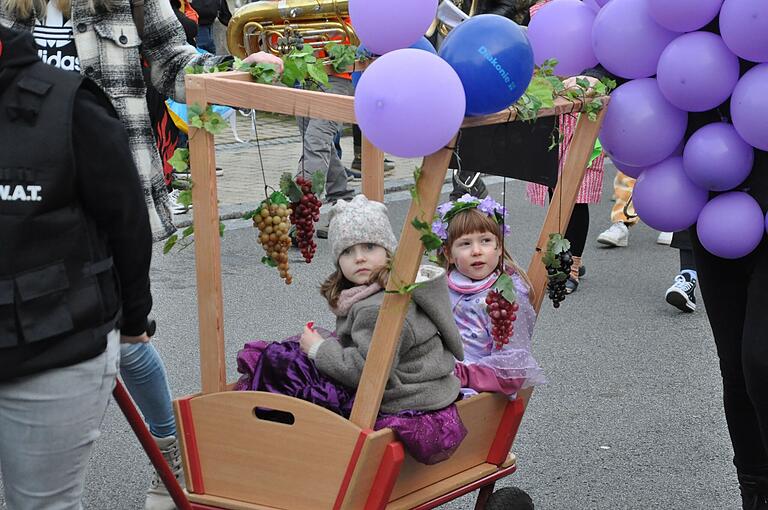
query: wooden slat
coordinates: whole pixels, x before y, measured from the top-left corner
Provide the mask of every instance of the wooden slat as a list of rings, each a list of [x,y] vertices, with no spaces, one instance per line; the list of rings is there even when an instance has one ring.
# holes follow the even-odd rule
[[[462,128],[504,123],[518,120],[515,108],[509,108],[492,114],[481,116],[465,117]],[[538,112],[538,117],[540,118],[581,111],[583,107],[583,102],[576,100],[570,100],[560,97],[555,100],[554,107],[542,109]],[[600,98],[603,103],[607,103],[608,98]]]
[[[305,401],[281,395],[260,392],[238,391],[204,395],[191,400],[201,467],[206,494],[266,506],[282,507],[290,503],[291,510],[313,510],[333,507],[354,449],[360,435],[360,429],[342,417]],[[255,408],[273,409],[293,414],[295,422],[291,425],[263,420],[254,415]]]
[[[485,463],[454,475],[394,501],[387,505],[386,510],[408,510],[439,497],[452,491],[491,474],[499,470],[497,466]]]
[[[356,122],[354,111],[354,100],[352,96],[296,89],[283,86],[268,85],[247,81],[242,76],[249,77],[247,73],[234,73],[219,73],[208,75],[194,75],[195,77],[204,76],[208,84],[206,99],[208,103],[300,116],[352,123]]]
[[[390,372],[396,347],[410,300],[410,294],[386,294],[383,301],[374,332],[374,335],[362,374],[350,420],[362,429],[372,428],[378,413],[385,386]],[[414,281],[424,251],[419,232],[411,225],[411,221],[418,216],[429,223],[435,212],[451,155],[452,151],[446,147],[425,158],[417,188],[420,200],[412,202],[400,238],[386,290],[395,290]],[[455,137],[447,146],[452,147],[455,142]]]
[[[209,495],[205,495],[189,494],[188,499],[193,503],[198,503],[204,505],[208,508],[224,509],[229,510],[283,510],[288,508],[284,506],[278,507],[267,506],[244,502],[232,499]]]
[[[362,193],[369,199],[384,202],[384,153],[376,147],[364,136],[362,138]]]
[[[192,193],[195,236],[195,255],[200,344],[201,382],[203,394],[222,391],[226,384],[223,321],[223,301],[221,275],[221,252],[219,234],[219,222],[214,141],[213,135],[204,130],[190,127],[189,134],[190,141],[189,148],[190,169],[193,181]],[[189,75],[186,79],[186,90],[188,106],[197,103],[204,107],[209,103],[206,87],[207,81],[199,75]]]

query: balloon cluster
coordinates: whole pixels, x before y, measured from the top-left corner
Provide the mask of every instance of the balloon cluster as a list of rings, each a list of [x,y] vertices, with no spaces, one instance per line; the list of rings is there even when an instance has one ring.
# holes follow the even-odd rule
[[[511,20],[498,15],[479,15],[464,21],[450,33],[441,46],[439,55],[423,36],[436,17],[437,0],[349,0],[350,19],[366,52],[379,57],[361,74],[354,75],[356,119],[362,131],[371,142],[383,151],[402,157],[420,157],[434,153],[448,144],[458,131],[465,115],[481,115],[493,113],[507,108],[523,95],[533,75],[533,52],[523,29]]]
[[[611,73],[629,80],[614,91],[599,135],[604,149],[621,171],[637,180],[632,197],[637,214],[650,226],[661,231],[680,231],[695,224],[703,247],[717,256],[736,259],[752,252],[760,242],[768,225],[757,202],[749,194],[735,190],[751,175],[756,150],[768,151],[768,38],[768,3],[764,0],[594,0],[552,0],[531,21],[529,34],[537,63],[552,57],[561,60],[556,72],[570,74],[598,63]],[[704,125],[687,137],[689,113],[718,109],[726,113],[730,107],[730,118]],[[752,67],[742,75],[742,59]],[[710,199],[710,192],[725,192]],[[719,34],[711,30],[717,21]]]

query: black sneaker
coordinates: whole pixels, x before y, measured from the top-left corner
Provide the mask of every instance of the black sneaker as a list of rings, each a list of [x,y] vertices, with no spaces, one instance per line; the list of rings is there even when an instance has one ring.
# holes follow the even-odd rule
[[[356,182],[361,181],[361,172],[353,169],[345,168],[345,170],[346,176],[348,181],[352,182]]]
[[[692,278],[688,272],[678,274],[675,278],[674,283],[666,292],[665,298],[667,302],[682,311],[688,313],[693,313],[696,309],[695,291],[696,285],[696,280]]]
[[[395,167],[394,161],[391,160],[385,157],[384,160],[384,172],[391,172]],[[361,157],[356,155],[353,160],[351,167],[352,170],[361,171]]]

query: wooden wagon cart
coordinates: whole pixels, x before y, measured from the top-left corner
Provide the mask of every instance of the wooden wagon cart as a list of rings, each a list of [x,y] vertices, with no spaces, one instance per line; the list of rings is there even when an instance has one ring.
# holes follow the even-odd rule
[[[367,510],[430,509],[480,488],[476,509],[484,508],[497,480],[516,471],[515,457],[510,450],[532,391],[522,391],[514,402],[502,395],[485,393],[456,403],[469,435],[449,460],[428,467],[410,458],[390,429],[373,431],[410,295],[389,292],[384,299],[350,419],[346,419],[323,408],[295,398],[262,392],[232,391],[226,379],[223,322],[223,305],[214,139],[209,132],[191,128],[190,161],[194,180],[193,195],[202,392],[175,401],[189,503],[183,506],[199,509],[267,510]],[[214,104],[355,123],[353,98],[254,83],[246,72],[187,76],[187,104]],[[453,144],[425,158],[417,185],[420,200],[412,202],[394,259],[388,290],[393,290],[414,280],[424,250],[419,233],[411,224],[411,219],[433,217],[452,153]],[[602,111],[595,121],[581,115],[556,194],[562,197],[550,206],[535,249],[542,253],[551,232],[562,231],[569,221],[575,199],[602,120]],[[383,154],[365,139],[363,147],[363,192],[371,199],[383,201]],[[546,269],[535,255],[528,270],[535,289],[535,309],[540,309],[546,283]],[[513,109],[495,114],[465,119],[464,128],[513,121]],[[553,108],[540,112],[540,117],[581,110],[581,103],[560,99]],[[265,408],[290,414],[290,424],[260,419],[255,410]]]

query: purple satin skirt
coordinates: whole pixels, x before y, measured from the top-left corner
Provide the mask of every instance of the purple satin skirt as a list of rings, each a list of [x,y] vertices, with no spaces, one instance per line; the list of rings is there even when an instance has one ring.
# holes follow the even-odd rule
[[[345,417],[350,416],[356,390],[346,387],[320,372],[312,362],[300,349],[297,335],[280,342],[255,341],[247,343],[237,356],[238,371],[243,374],[235,385],[235,390],[265,391],[290,396],[311,402]],[[436,411],[403,411],[390,415],[380,414],[374,426],[375,430],[390,428],[415,460],[428,465],[435,464],[449,458],[459,446],[467,433],[454,404]]]

